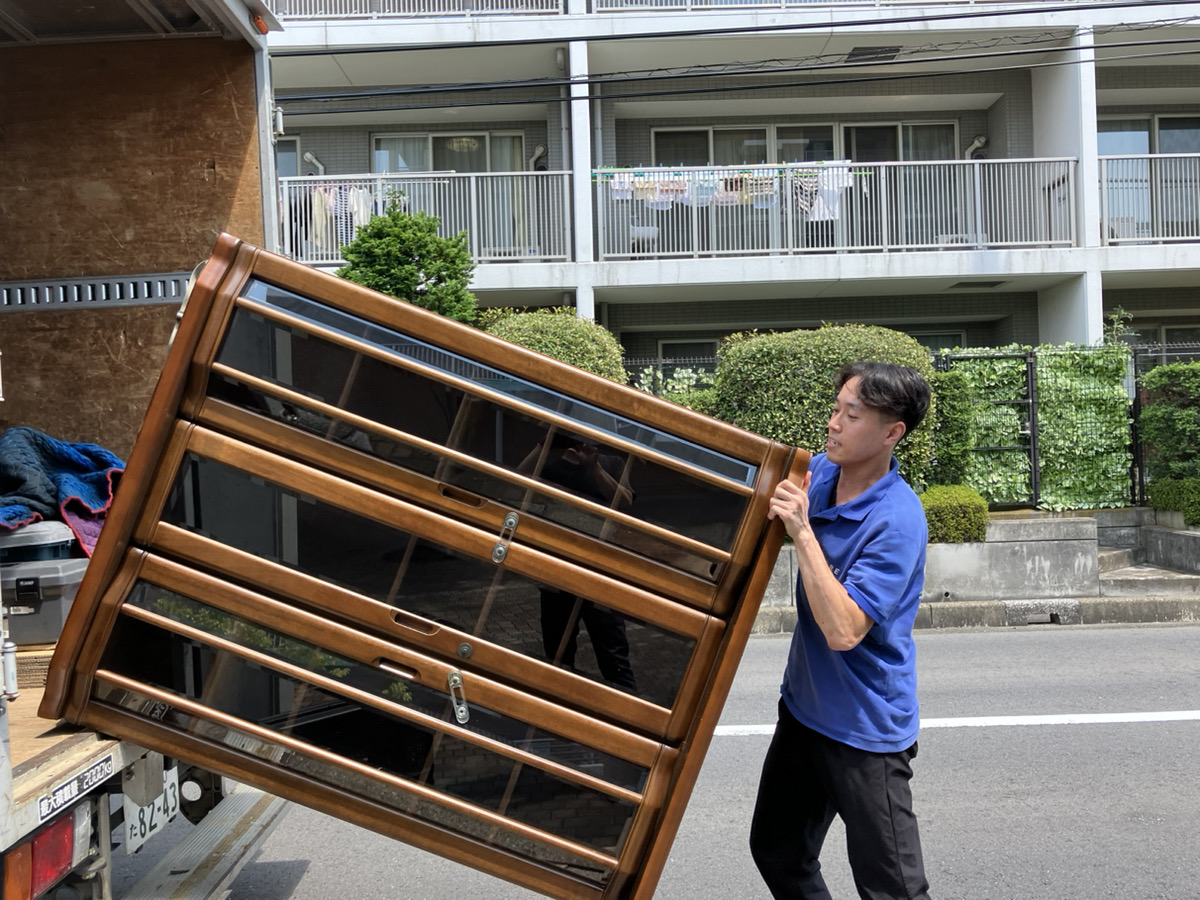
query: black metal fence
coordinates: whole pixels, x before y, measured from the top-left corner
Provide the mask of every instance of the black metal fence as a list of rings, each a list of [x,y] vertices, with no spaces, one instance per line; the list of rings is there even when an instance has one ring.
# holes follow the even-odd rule
[[[974,445],[969,464],[969,480],[995,508],[1019,507],[1076,508],[1146,504],[1145,454],[1135,425],[1146,398],[1137,387],[1139,377],[1154,367],[1169,362],[1200,361],[1200,344],[1134,345],[1126,362],[1106,348],[1071,347],[1013,351],[936,352],[931,358],[936,370],[967,369],[976,400],[973,416]],[[651,358],[626,359],[629,384],[657,395],[681,393],[710,386],[719,361],[716,357]]]
[[[1141,376],[1158,366],[1170,363],[1200,362],[1200,343],[1138,345],[1133,348],[1131,367],[1135,385],[1140,385]],[[1138,386],[1133,392],[1132,409],[1133,426],[1132,435],[1133,468],[1132,475],[1132,497],[1135,505],[1146,505],[1146,486],[1147,482],[1146,463],[1146,449],[1137,425],[1142,409],[1154,400]]]

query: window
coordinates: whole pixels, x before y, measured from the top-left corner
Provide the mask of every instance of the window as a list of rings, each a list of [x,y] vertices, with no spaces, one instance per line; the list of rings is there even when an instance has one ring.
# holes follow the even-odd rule
[[[777,126],[776,131],[776,161],[782,163],[826,161],[836,159],[834,147],[834,132],[832,126]]]
[[[524,169],[522,134],[498,132],[481,132],[477,133],[420,135],[377,135],[373,137],[372,171],[383,173],[424,172],[432,171],[477,172],[501,172],[520,171]]]
[[[299,142],[297,138],[280,137],[276,139],[275,148],[276,173],[278,177],[289,177],[299,175]]]
[[[932,351],[958,348],[965,346],[965,334],[961,331],[927,332],[911,331],[907,333],[915,339],[918,343]]]
[[[59,646],[45,706],[78,723],[158,749],[554,896],[609,897],[662,866],[696,773],[701,754],[730,683],[782,539],[764,515],[774,484],[807,471],[809,455],[623,388],[463,326],[223,236],[193,291],[133,454],[147,464],[127,473]],[[577,463],[593,457],[605,478]]]
[[[671,340],[664,340],[659,342],[659,357],[664,359],[699,358],[711,358],[716,356],[718,344],[718,340],[697,340],[693,341]]]
[[[1154,153],[1200,153],[1200,117],[1188,116],[1158,116],[1152,118],[1111,118],[1098,120],[1098,151],[1100,155],[1142,155]]]
[[[1159,153],[1200,153],[1200,117],[1162,117],[1158,121]]]
[[[1098,151],[1100,155],[1146,154],[1150,152],[1150,121],[1146,119],[1100,119],[1098,123]]]
[[[818,161],[836,158],[833,149],[833,127],[829,125],[810,126],[769,126],[750,128],[655,129],[652,133],[653,164],[665,166],[731,166],[794,162]]]

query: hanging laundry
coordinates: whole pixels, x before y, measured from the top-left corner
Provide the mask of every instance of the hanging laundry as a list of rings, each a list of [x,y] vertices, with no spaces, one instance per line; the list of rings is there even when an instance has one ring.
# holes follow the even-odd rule
[[[809,221],[831,221],[839,218],[842,192],[854,185],[854,177],[849,167],[850,160],[840,164],[823,166],[819,174],[816,197],[808,214]]]

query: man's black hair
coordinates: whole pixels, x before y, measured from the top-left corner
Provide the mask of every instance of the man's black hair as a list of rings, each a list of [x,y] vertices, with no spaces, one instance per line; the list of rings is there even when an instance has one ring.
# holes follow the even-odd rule
[[[858,362],[843,366],[835,376],[835,390],[840,392],[845,383],[856,376],[860,379],[857,389],[859,398],[865,406],[877,410],[886,416],[904,422],[907,435],[920,425],[929,407],[931,390],[928,383],[922,375],[912,368],[888,363],[872,362]]]

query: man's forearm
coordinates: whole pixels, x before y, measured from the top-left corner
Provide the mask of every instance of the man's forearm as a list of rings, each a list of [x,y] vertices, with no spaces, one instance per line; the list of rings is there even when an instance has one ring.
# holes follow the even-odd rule
[[[809,534],[796,542],[795,547],[798,569],[810,610],[831,649],[838,651],[849,650],[859,644],[874,622],[857,604],[832,572],[821,548],[814,535]]]

